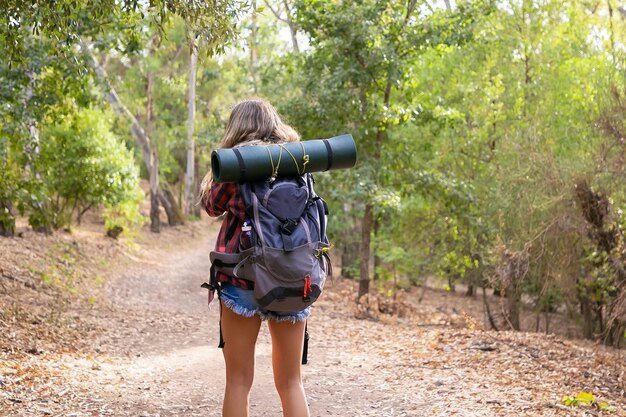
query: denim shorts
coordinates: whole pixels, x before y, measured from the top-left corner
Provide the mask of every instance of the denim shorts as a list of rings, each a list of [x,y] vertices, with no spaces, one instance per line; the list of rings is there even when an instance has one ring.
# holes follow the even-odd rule
[[[228,283],[221,283],[220,298],[224,305],[237,314],[246,317],[252,317],[258,314],[262,320],[289,321],[293,322],[304,321],[309,317],[311,308],[310,306],[298,312],[277,312],[265,310],[259,305],[254,296],[254,291],[237,287]]]

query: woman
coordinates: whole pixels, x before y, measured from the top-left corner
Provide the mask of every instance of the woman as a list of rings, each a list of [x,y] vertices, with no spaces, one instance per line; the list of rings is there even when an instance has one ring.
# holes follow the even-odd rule
[[[301,362],[304,339],[305,322],[310,313],[310,308],[296,313],[277,313],[264,310],[256,302],[253,293],[253,283],[222,274],[217,274],[221,289],[219,293],[221,309],[221,329],[223,341],[223,351],[226,367],[226,385],[223,407],[223,417],[249,416],[249,393],[253,382],[255,358],[255,346],[261,322],[267,320],[272,342],[272,363],[275,385],[281,400],[284,417],[306,417],[310,416],[301,377]],[[232,110],[220,147],[224,148],[275,143],[295,142],[301,140],[296,131],[283,122],[271,104],[261,99],[250,99],[238,103]],[[211,217],[226,214],[217,238],[216,252],[238,253],[242,226],[245,221],[245,208],[236,183],[213,183],[210,173],[204,179],[202,185],[202,200],[204,208]]]

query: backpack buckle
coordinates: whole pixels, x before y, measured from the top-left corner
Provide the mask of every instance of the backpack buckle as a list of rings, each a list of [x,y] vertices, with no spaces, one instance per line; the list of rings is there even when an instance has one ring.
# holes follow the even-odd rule
[[[299,222],[297,220],[291,219],[286,219],[284,223],[280,226],[280,230],[281,234],[285,235],[290,236],[296,228]]]

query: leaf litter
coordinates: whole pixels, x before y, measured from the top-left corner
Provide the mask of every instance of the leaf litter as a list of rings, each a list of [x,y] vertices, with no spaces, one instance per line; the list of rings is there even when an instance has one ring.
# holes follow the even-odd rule
[[[86,229],[48,237],[26,232],[22,238],[0,239],[0,415],[35,416],[219,416],[223,382],[223,361],[217,345],[218,308],[206,309],[206,294],[198,288],[208,271],[207,255],[217,225],[206,220],[183,227],[167,229],[157,237],[144,232],[134,244],[112,241]],[[478,300],[428,288],[402,291],[395,300],[372,294],[355,303],[357,283],[337,278],[329,282],[310,319],[309,364],[304,367],[304,380],[312,416],[626,416],[626,361],[623,352],[596,343],[549,334],[484,330]],[[251,400],[251,415],[279,415],[281,406],[272,387],[269,339],[265,325],[259,338],[257,372]],[[586,398],[582,393],[591,393],[593,400],[564,405],[564,399]]]

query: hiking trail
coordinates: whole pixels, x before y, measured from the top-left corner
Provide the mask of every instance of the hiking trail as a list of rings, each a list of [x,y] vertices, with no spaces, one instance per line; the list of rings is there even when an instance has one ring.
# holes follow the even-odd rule
[[[355,283],[336,278],[327,282],[327,290],[313,308],[310,324],[309,364],[303,367],[304,382],[312,416],[511,416],[569,416],[585,411],[562,406],[561,397],[587,389],[618,409],[613,415],[623,415],[626,394],[624,390],[624,365],[616,365],[621,353],[586,341],[571,341],[551,335],[481,331],[480,319],[464,313],[455,295],[427,289],[423,302],[416,302],[418,290],[400,296],[395,314],[376,314],[364,319],[372,311],[385,311],[381,301],[371,296],[369,310],[360,309],[354,304]],[[0,415],[33,416],[220,416],[224,381],[224,367],[221,350],[217,349],[219,308],[215,302],[207,309],[207,292],[199,286],[207,279],[208,255],[214,243],[215,225],[204,222],[182,232],[166,231],[154,239],[155,245],[144,245],[123,255],[127,260],[107,267],[110,273],[92,316],[106,328],[90,341],[89,352],[31,356],[18,367],[45,370],[46,379],[34,381],[19,394],[7,392],[0,404]],[[251,397],[251,416],[281,416],[280,401],[272,383],[270,338],[264,323],[257,343],[256,370]],[[15,381],[9,373],[0,380],[0,386],[15,387]]]

